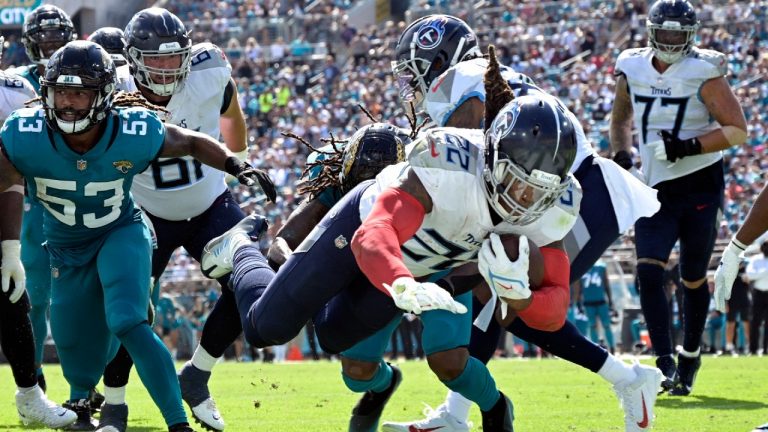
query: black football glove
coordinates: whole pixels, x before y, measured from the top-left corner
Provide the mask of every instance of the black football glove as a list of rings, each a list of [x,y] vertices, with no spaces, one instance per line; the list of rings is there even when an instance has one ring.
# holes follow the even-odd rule
[[[626,170],[630,170],[633,166],[633,162],[631,154],[625,150],[620,150],[615,153],[613,157],[613,161],[620,166]]]
[[[700,141],[696,137],[685,140],[681,140],[668,131],[663,130],[659,132],[659,134],[663,140],[666,154],[666,158],[669,162],[673,162],[686,156],[701,154],[702,149]]]
[[[276,190],[273,181],[265,171],[253,167],[249,164],[241,161],[235,157],[229,157],[225,162],[225,171],[237,179],[239,183],[248,186],[254,186],[257,182],[269,201],[276,202]]]

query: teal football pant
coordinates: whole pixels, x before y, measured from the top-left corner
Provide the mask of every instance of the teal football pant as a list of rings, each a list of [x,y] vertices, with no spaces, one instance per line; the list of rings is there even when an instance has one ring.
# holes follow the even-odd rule
[[[34,360],[37,366],[42,365],[44,343],[48,335],[47,316],[51,300],[51,281],[50,264],[48,252],[42,245],[45,240],[42,230],[44,209],[39,202],[32,201],[25,197],[25,206],[21,234],[21,258],[26,271],[26,287],[30,300],[31,308],[29,314],[34,336],[35,355]]]
[[[149,232],[144,223],[133,223],[115,229],[107,234],[95,258],[86,265],[78,267],[66,266],[52,258],[52,295],[51,320],[53,335],[56,341],[64,375],[71,387],[70,399],[82,399],[97,384],[107,364],[115,355],[121,342],[135,361],[138,373],[153,400],[160,409],[167,424],[171,425],[187,421],[181,400],[179,385],[170,353],[147,323],[147,312],[149,299],[151,250]]]

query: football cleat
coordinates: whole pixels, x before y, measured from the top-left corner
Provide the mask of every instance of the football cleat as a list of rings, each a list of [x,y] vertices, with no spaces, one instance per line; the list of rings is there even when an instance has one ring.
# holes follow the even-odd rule
[[[19,417],[24,425],[40,424],[53,429],[62,428],[71,424],[76,421],[78,417],[76,413],[68,409],[62,407],[49,400],[39,386],[31,390],[23,393],[16,391],[16,404]]]
[[[768,431],[768,423],[767,423],[765,424],[764,424],[755,428],[752,432],[763,432]]]
[[[95,388],[89,391],[88,399],[91,409],[91,413],[93,414],[99,411],[105,400],[105,397]]]
[[[650,430],[654,419],[654,407],[660,385],[664,377],[661,371],[654,367],[637,363],[632,367],[636,373],[636,378],[625,383],[618,383],[613,388],[624,411],[625,428],[626,432],[638,432]]]
[[[194,418],[204,429],[212,431],[222,431],[225,427],[225,423],[214,401],[211,397],[208,387],[208,381],[212,372],[203,371],[194,366],[189,360],[178,373],[178,377],[180,385],[182,398],[187,403],[191,410]]]
[[[507,396],[500,392],[500,397],[496,404],[488,411],[481,411],[482,419],[482,430],[488,432],[514,432],[513,424],[514,418],[514,408],[512,402]]]
[[[385,406],[402,381],[402,373],[396,366],[390,365],[392,372],[392,377],[390,385],[384,391],[380,392],[366,391],[353,409],[349,424],[349,432],[375,432],[378,428],[379,420]]]
[[[88,399],[80,399],[78,400],[69,400],[62,405],[63,407],[73,411],[76,415],[76,421],[67,426],[65,430],[74,431],[91,431],[95,430],[97,426],[95,422],[91,417],[91,406]]]
[[[686,396],[690,394],[692,390],[696,376],[701,365],[701,359],[700,355],[694,358],[690,358],[683,355],[678,355],[678,376],[673,387],[669,392],[670,395],[679,396]]]
[[[260,235],[267,230],[268,224],[266,220],[263,216],[255,215],[251,215],[246,217],[237,224],[219,236],[212,239],[204,247],[201,259],[201,271],[207,278],[216,279],[224,276],[232,271],[233,262],[235,251],[241,246],[253,242],[258,241]]]
[[[446,405],[442,404],[436,409],[426,406],[424,410],[425,419],[409,422],[385,422],[382,427],[382,432],[425,432],[429,431],[450,432],[469,432],[473,425],[471,422],[462,422],[448,412]]]
[[[169,427],[169,432],[196,432],[191,428],[188,423],[180,423],[170,426]]]
[[[127,404],[114,405],[106,403],[102,405],[99,424],[97,431],[108,432],[126,432],[128,419],[128,408]]]
[[[659,393],[663,393],[672,389],[677,378],[678,370],[672,355],[664,355],[666,356],[661,356],[656,359],[656,367],[663,373],[663,378],[660,387]]]

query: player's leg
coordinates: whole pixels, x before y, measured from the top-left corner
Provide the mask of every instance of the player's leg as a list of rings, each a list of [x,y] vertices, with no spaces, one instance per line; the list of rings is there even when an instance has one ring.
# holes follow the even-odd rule
[[[709,285],[706,278],[710,260],[717,234],[717,220],[722,207],[722,187],[719,186],[717,192],[689,194],[686,198],[686,209],[680,222],[680,274],[684,288],[682,310],[683,348],[678,357],[679,380],[670,394],[679,395],[688,395],[692,389],[696,375],[701,364],[700,345],[709,309],[710,299]],[[722,184],[722,173],[719,182]]]
[[[586,315],[588,320],[589,326],[589,337],[592,342],[598,343],[600,339],[599,337],[598,324],[598,310],[599,306],[585,305],[584,307]]]
[[[94,260],[83,265],[69,266],[52,257],[51,262],[52,283],[51,328],[56,344],[63,374],[70,386],[70,400],[64,405],[77,413],[78,421],[69,428],[76,430],[92,430],[95,426],[91,418],[91,408],[88,398],[90,390],[96,386],[108,361],[115,355],[118,347],[117,341],[109,331],[104,310],[104,299]]]
[[[607,303],[605,303],[597,307],[597,315],[602,327],[605,338],[606,343],[612,353],[615,349],[615,345],[613,333],[611,325],[611,321],[610,310]]]
[[[172,359],[168,350],[159,338],[151,329],[147,321],[147,314],[150,292],[150,262],[151,252],[149,231],[144,223],[135,223],[112,230],[108,235],[97,257],[97,264],[104,295],[104,306],[109,330],[116,335],[134,360],[140,378],[169,426],[188,423],[181,401],[179,386]],[[126,255],[133,257],[131,266],[121,265]]]
[[[637,273],[642,311],[656,357],[656,364],[666,377],[661,386],[666,390],[670,389],[677,374],[676,364],[673,355],[673,346],[671,337],[670,318],[671,313],[663,282],[666,263],[673,247],[678,238],[677,197],[662,190],[659,193],[659,199],[662,203],[661,209],[654,216],[639,219],[635,226],[635,237],[637,256]]]
[[[34,361],[37,369],[38,382],[44,392],[47,388],[42,367],[44,344],[48,336],[48,315],[51,299],[51,281],[50,264],[48,252],[42,245],[45,241],[41,228],[43,221],[43,207],[39,203],[28,200],[25,196],[25,211],[22,223],[21,236],[22,247],[21,256],[26,272],[26,286],[31,305],[29,316],[33,328],[35,355]]]
[[[570,282],[572,283],[580,279],[597,261],[603,253],[620,235],[613,204],[600,167],[591,157],[584,160],[581,165],[574,173],[582,188],[583,194],[579,210],[579,217],[574,227],[566,238],[566,244],[571,262]]]
[[[3,352],[8,360],[17,388],[15,399],[18,413],[20,418],[25,425],[39,423],[50,428],[60,428],[75,422],[78,416],[73,412],[55,404],[48,399],[38,384],[35,363],[35,350],[32,328],[28,313],[30,306],[28,297],[25,293],[16,303],[11,303],[5,295],[0,294],[0,342]]]
[[[206,319],[199,342],[190,361],[185,364],[178,374],[183,399],[189,405],[194,417],[208,428],[223,431],[225,423],[208,389],[208,384],[213,368],[225,351],[243,332],[233,292],[228,288],[229,274],[227,275],[218,279],[223,289],[216,303]],[[212,239],[222,234],[237,224],[246,216],[227,190],[212,205],[205,213],[196,218],[191,229],[193,235],[184,242],[183,247],[200,263],[204,246]]]
[[[364,393],[353,409],[348,428],[349,431],[376,431],[381,414],[386,404],[397,388],[402,379],[402,375],[398,368],[387,363],[382,360],[390,338],[398,326],[402,318],[398,316],[382,329],[349,349],[341,353],[342,371],[342,377],[347,388],[356,393]]]

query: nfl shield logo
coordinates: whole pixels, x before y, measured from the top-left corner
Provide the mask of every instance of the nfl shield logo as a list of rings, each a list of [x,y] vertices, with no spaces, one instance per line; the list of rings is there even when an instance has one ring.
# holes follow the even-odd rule
[[[85,160],[77,160],[76,165],[78,170],[83,171],[87,168],[87,161]]]
[[[348,243],[344,236],[340,234],[334,241],[335,246],[339,249],[343,249]]]

